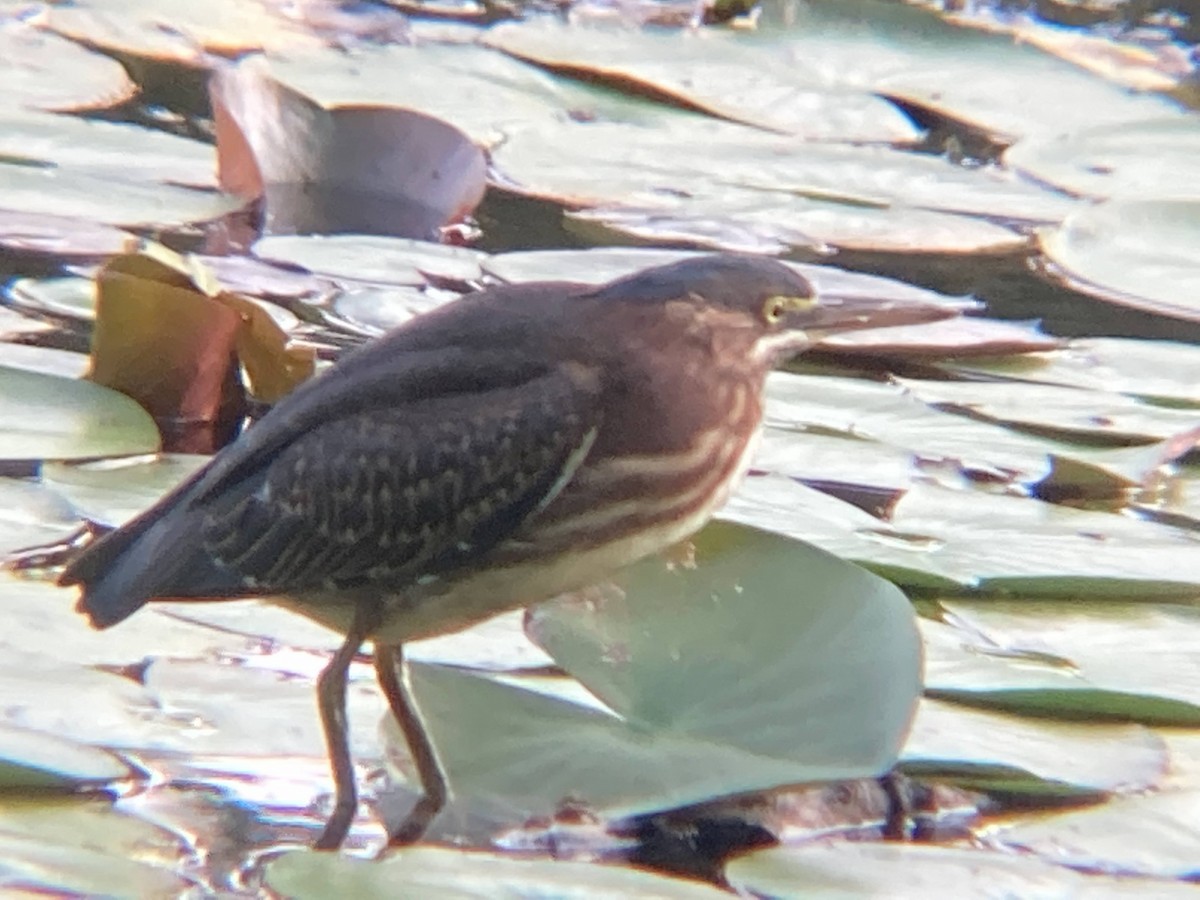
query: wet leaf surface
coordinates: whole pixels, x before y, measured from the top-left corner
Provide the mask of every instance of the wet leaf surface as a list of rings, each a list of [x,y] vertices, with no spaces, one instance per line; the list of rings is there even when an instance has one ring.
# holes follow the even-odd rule
[[[1200,529],[1200,471],[1195,464],[1200,354],[1193,307],[1194,53],[1186,22],[1129,8],[1043,13],[1108,18],[1095,28],[977,5],[956,13],[879,0],[770,0],[729,28],[690,24],[694,6],[574,4],[551,21],[536,12],[493,26],[404,19],[376,4],[82,0],[72,5],[0,5],[0,514],[0,553],[18,553],[0,589],[0,891],[18,896],[262,896],[262,878],[283,895],[708,896],[717,882],[770,896],[1192,895],[1197,839],[1196,542]],[[201,464],[204,456],[157,455],[158,431],[132,402],[86,381],[98,266],[127,251],[131,236],[151,236],[183,254],[150,292],[228,297],[241,362],[260,400],[271,401],[301,378],[292,350],[329,360],[370,336],[486,284],[551,279],[595,284],[709,247],[784,254],[824,295],[945,302],[967,315],[932,325],[834,336],[771,382],[766,433],[749,480],[724,515],[775,533],[695,570],[649,562],[624,576],[629,605],[605,593],[411,646],[414,679],[455,778],[456,800],[431,835],[463,849],[424,847],[368,860],[298,851],[266,863],[259,854],[311,842],[328,810],[330,784],[312,688],[340,637],[265,602],[163,603],[102,634],[74,613],[75,592],[50,586],[58,551],[88,521],[124,522]],[[352,663],[350,727],[365,796],[347,850],[370,855],[413,797],[366,655]],[[916,687],[911,604],[870,576],[780,535],[798,536],[896,580],[918,604],[928,694],[904,737]],[[132,342],[145,381],[159,379],[168,342]],[[920,839],[971,841],[935,847],[874,839],[904,830],[897,803]],[[806,783],[878,773],[899,753],[907,778]],[[166,304],[175,330],[213,333]],[[219,70],[215,127],[203,85]],[[775,836],[792,845],[725,859]],[[484,21],[511,16],[495,6],[465,11]],[[380,222],[422,241],[370,235]],[[216,132],[225,194],[215,192]]]

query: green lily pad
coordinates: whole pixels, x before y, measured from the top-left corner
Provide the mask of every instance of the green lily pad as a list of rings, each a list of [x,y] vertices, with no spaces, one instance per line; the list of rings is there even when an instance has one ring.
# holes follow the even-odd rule
[[[186,851],[179,839],[146,821],[116,811],[105,801],[70,798],[50,802],[44,798],[5,801],[0,804],[0,890],[15,896],[33,895],[108,897],[126,896],[151,897],[179,896],[193,887],[192,880],[177,870]]]
[[[580,210],[572,213],[567,226],[583,234],[602,227],[643,237],[665,237],[671,228],[680,240],[732,249],[776,250],[793,247],[893,250],[920,250],[927,253],[1010,252],[1025,245],[1025,237],[981,217],[1005,216],[1037,222],[1058,222],[1072,207],[1071,201],[929,157],[885,148],[803,144],[723,122],[687,119],[652,128],[623,123],[563,123],[521,130],[493,152],[493,162],[508,189]]]
[[[152,184],[130,181],[83,171],[50,169],[0,163],[0,192],[5,208],[16,211],[41,213],[131,228],[171,228],[216,219],[244,207],[245,202],[229,195],[164,184]]]
[[[928,590],[1052,598],[1180,599],[1193,597],[1200,582],[1200,562],[1194,553],[1195,540],[1180,530],[1111,513],[1077,510],[1026,498],[916,484],[890,508],[887,520],[877,518],[850,504],[777,476],[749,478],[720,516],[790,534],[866,566],[903,585]]]
[[[877,0],[814,0],[788,15],[787,24],[772,35],[801,71],[845,85],[865,86],[884,96],[966,125],[997,142],[1010,143],[1022,137],[1062,133],[1102,123],[1127,123],[1158,116],[1185,115],[1170,99],[1151,92],[1135,92],[1063,61],[1007,34],[957,26],[944,20],[932,9]]]
[[[1034,857],[967,847],[948,847],[914,843],[841,842],[763,849],[735,859],[726,866],[725,874],[733,888],[758,896],[768,896],[782,900],[866,900],[883,897],[1071,897],[1083,900],[1114,900],[1152,896],[1166,900],[1186,900],[1194,895],[1194,886],[1163,880],[1080,873]]]
[[[1081,390],[1062,386],[1003,381],[937,381],[899,379],[898,383],[914,396],[928,404],[954,411],[961,411],[995,422],[1067,439],[1101,439],[1124,443],[1140,443],[1167,439],[1200,426],[1200,410],[1172,409],[1151,405],[1134,397],[1097,390]]]
[[[83,525],[72,509],[60,496],[31,481],[0,477],[0,559],[14,551],[39,545],[50,544],[67,539]]]
[[[1021,140],[1006,151],[1002,160],[1006,166],[1072,193],[1101,199],[1120,198],[1135,200],[1178,198],[1181,185],[1195,185],[1200,178],[1200,124],[1192,117],[1171,116],[1140,121],[1097,125]]]
[[[524,814],[552,812],[564,797],[574,797],[612,816],[659,810],[730,794],[787,784],[875,775],[890,767],[904,735],[919,684],[919,654],[908,601],[889,584],[808,546],[742,527],[718,524],[701,533],[695,544],[695,567],[648,559],[623,572],[616,588],[544,605],[533,613],[532,632],[562,666],[607,706],[544,695],[468,673],[421,665],[412,666],[413,688],[457,796],[487,799]],[[399,741],[389,721],[389,741]]]
[[[895,106],[862,89],[834,86],[810,77],[783,55],[737,31],[702,30],[691,33],[665,30],[632,30],[627,27],[583,27],[542,19],[502,24],[487,31],[485,44],[558,73],[652,97],[719,117],[812,140],[853,142],[914,143],[920,135],[917,126]]]
[[[74,276],[41,279],[24,278],[13,281],[8,290],[14,303],[32,311],[80,321],[93,321],[95,317],[96,293],[96,284],[93,279]]]
[[[100,48],[113,55],[183,63],[198,67],[210,67],[220,57],[237,57],[253,51],[291,51],[319,46],[324,42],[305,27],[302,19],[274,13],[270,7],[248,6],[234,0],[216,0],[202,11],[186,3],[174,2],[167,8],[155,0],[88,0],[84,3],[50,10],[46,23],[48,29],[78,42]]]
[[[946,601],[947,625],[925,625],[927,656],[927,689],[936,695],[979,705],[1063,718],[1114,718],[1161,724],[1200,726],[1200,614],[1193,607],[1140,603],[1038,602],[1032,601],[975,603]]]
[[[432,847],[416,847],[399,850],[373,861],[322,853],[290,852],[271,861],[267,868],[267,884],[278,893],[296,900],[318,900],[339,895],[366,899],[402,896],[450,898],[454,900],[523,900],[535,897],[552,897],[558,900],[626,900],[719,900],[728,896],[723,890],[697,882],[629,868],[550,859],[519,859],[511,856]]]
[[[958,374],[1000,376],[1019,381],[1040,382],[1088,389],[1094,391],[1115,391],[1170,405],[1200,407],[1200,346],[1178,342],[1111,338],[1074,339],[1064,348],[1054,351],[988,360],[959,361],[942,364],[943,368]]]
[[[126,181],[158,182],[206,188],[215,187],[213,148],[205,143],[134,125],[82,119],[74,116],[46,114],[0,114],[0,158],[35,165],[47,165],[92,174],[104,174]]]
[[[352,56],[342,53],[297,53],[271,60],[271,72],[281,82],[326,106],[385,104],[416,110],[443,120],[466,133],[479,145],[490,149],[511,132],[531,124],[552,122],[572,114],[609,120],[653,122],[668,111],[658,104],[558,78],[476,42],[474,33],[470,42],[430,42],[417,46],[362,47]],[[438,84],[438,91],[428,91],[429,84]]]
[[[1030,484],[1042,482],[1064,489],[1103,495],[1143,481],[1153,471],[1174,457],[1166,446],[1138,450],[1087,447],[1018,432],[973,418],[932,409],[900,386],[849,378],[776,372],[768,379],[766,417],[767,423],[800,432],[810,430],[874,440],[912,453],[923,461],[954,461],[964,470],[999,480]],[[803,434],[796,435],[797,456],[803,458]]]
[[[78,514],[91,521],[117,528],[150,506],[207,462],[209,458],[201,455],[177,454],[158,454],[79,463],[45,463],[40,470],[42,483],[66,499]]]
[[[4,62],[5,89],[0,103],[5,109],[79,111],[108,108],[125,102],[137,94],[137,88],[122,65],[112,58],[92,51],[77,43],[9,19],[0,35],[0,57]]]
[[[0,420],[10,424],[0,448],[0,459],[19,460],[70,459],[150,453],[158,449],[159,434],[152,418],[137,403],[121,394],[91,383],[0,366]]]
[[[0,791],[53,789],[68,791],[97,787],[132,776],[132,770],[111,753],[41,732],[0,725]]]
[[[1081,869],[1098,869],[1162,877],[1194,878],[1197,867],[1195,849],[1200,840],[1196,824],[1200,815],[1200,790],[1187,790],[1118,798],[1097,808],[1074,811],[1048,818],[1028,821],[999,829],[991,837],[991,843],[1009,851],[1013,850]],[[1143,896],[1160,896],[1156,888],[1146,887]]]
[[[8,368],[75,380],[83,378],[90,367],[90,358],[88,354],[33,345],[15,344],[0,341],[0,368]]]
[[[1103,300],[1162,315],[1200,321],[1200,268],[1193,251],[1200,234],[1200,199],[1173,199],[1115,200],[1087,207],[1072,214],[1056,229],[1041,234],[1041,249],[1073,287]]]
[[[1046,798],[1092,797],[1109,792],[1143,790],[1157,785],[1165,775],[1169,759],[1164,741],[1150,729],[1131,724],[1086,724],[1013,716],[927,699],[921,703],[900,763],[902,770],[914,776],[932,780],[949,781],[971,789]]]
[[[481,278],[480,262],[486,255],[474,250],[400,238],[366,235],[331,235],[291,236],[282,235],[263,238],[254,245],[253,252],[259,259],[298,266],[336,281],[363,282],[392,285],[424,286],[430,276],[467,282]]]

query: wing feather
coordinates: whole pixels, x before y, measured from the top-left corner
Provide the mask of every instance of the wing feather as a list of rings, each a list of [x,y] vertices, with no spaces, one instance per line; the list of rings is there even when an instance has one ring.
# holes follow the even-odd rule
[[[215,563],[258,589],[283,593],[392,584],[403,586],[419,578],[444,575],[509,537],[559,491],[582,462],[596,433],[596,396],[586,383],[558,368],[515,386],[501,386],[481,394],[429,398],[400,407],[348,414],[322,424],[289,443],[268,465],[254,491],[226,501],[216,497],[205,504],[200,537]]]

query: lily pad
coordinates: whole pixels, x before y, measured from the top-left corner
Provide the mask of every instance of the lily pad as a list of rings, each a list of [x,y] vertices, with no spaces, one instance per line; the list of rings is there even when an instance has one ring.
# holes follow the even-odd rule
[[[1115,200],[1082,209],[1068,217],[1058,228],[1041,235],[1042,250],[1074,287],[1103,300],[1167,316],[1200,322],[1200,265],[1192,252],[1200,235],[1200,196],[1193,199]]]
[[[1061,350],[988,360],[969,360],[943,364],[944,368],[959,374],[1000,376],[1022,381],[1043,382],[1100,391],[1116,391],[1168,405],[1200,407],[1200,347],[1189,343],[1115,338],[1073,339]]]
[[[76,276],[67,276],[41,279],[29,278],[18,279],[8,286],[8,290],[14,303],[33,312],[40,312],[56,317],[66,318],[78,321],[93,321],[95,317],[96,284],[93,279]],[[133,249],[132,245],[124,249]]]
[[[941,19],[934,10],[877,0],[815,0],[790,14],[787,27],[777,30],[776,39],[800,70],[842,85],[866,86],[883,96],[965,125],[1002,144],[1030,135],[1057,134],[1106,122],[1115,124],[1183,112],[1167,98],[1151,93],[1133,92],[1002,33],[990,33],[957,26]]]
[[[132,770],[111,753],[41,732],[0,725],[0,791],[50,789],[68,791],[99,787],[132,776]]]
[[[1106,124],[1021,140],[1008,149],[1003,157],[1004,165],[1067,191],[1100,199],[1120,198],[1132,200],[1178,199],[1200,181],[1200,124],[1192,117],[1171,116],[1116,125]]]
[[[912,143],[920,136],[918,127],[894,105],[864,90],[834,86],[809,77],[774,49],[735,31],[702,30],[686,33],[663,30],[632,30],[627,27],[571,27],[556,21],[533,19],[496,26],[486,33],[485,44],[558,73],[650,97],[723,118],[812,140],[855,142]]]
[[[247,5],[234,0],[217,0],[202,11],[188,3],[175,1],[165,5],[155,0],[88,0],[68,7],[54,8],[47,17],[46,28],[75,41],[102,49],[111,54],[172,61],[205,68],[223,57],[234,57],[254,51],[272,50],[283,51],[318,46],[323,42],[291,17],[274,13],[270,6]]]
[[[621,123],[565,123],[521,130],[493,152],[493,162],[508,189],[578,209],[571,217],[577,225],[603,225],[637,234],[636,222],[709,230],[717,239],[702,242],[704,230],[693,233],[696,242],[735,248],[732,240],[719,240],[718,225],[762,248],[767,245],[892,250],[921,248],[925,252],[1009,252],[1024,245],[1024,237],[980,217],[1057,222],[1071,209],[1073,201],[995,176],[956,167],[946,161],[885,148],[803,144],[718,121],[684,120],[653,128]]]
[[[38,168],[0,163],[0,193],[4,207],[12,211],[42,213],[129,228],[170,228],[213,220],[239,209],[245,205],[243,201],[227,195],[170,185],[129,181],[80,171]]]
[[[912,453],[924,461],[953,461],[965,471],[996,480],[1028,484],[1043,482],[1074,491],[1104,495],[1118,488],[1140,483],[1153,471],[1187,448],[1154,447],[1143,450],[1093,448],[1019,432],[969,417],[932,409],[898,385],[878,384],[861,379],[776,372],[768,379],[766,421],[774,426],[796,431],[797,456],[802,455],[804,430],[841,434],[859,439],[874,440]]]
[[[7,109],[77,111],[108,108],[125,102],[137,94],[137,88],[119,62],[71,41],[35,28],[8,20],[0,33],[0,58],[3,62],[5,89],[0,105]]]
[[[728,896],[724,891],[701,883],[628,868],[549,859],[519,859],[510,856],[431,847],[414,847],[397,851],[375,861],[308,852],[291,852],[269,862],[266,881],[272,889],[295,900],[314,900],[334,896],[352,896],[366,900],[404,896],[424,896],[472,900],[522,900],[534,897],[553,897],[557,900],[592,900],[719,900]]]
[[[0,366],[0,420],[8,423],[5,439],[0,445],[0,459],[19,460],[75,459],[148,453],[158,450],[159,434],[152,418],[132,399],[97,384]]]
[[[150,506],[210,459],[202,455],[176,454],[158,454],[78,463],[45,463],[40,470],[42,483],[69,501],[71,507],[88,520],[112,527],[118,527]]]
[[[51,803],[43,798],[24,800],[7,800],[0,805],[0,890],[14,895],[101,896],[178,896],[194,886],[191,879],[176,870],[186,851],[180,840],[161,828],[113,809],[106,800],[64,799]]]
[[[1200,634],[1196,609],[1148,603],[1040,602],[1035,601],[974,603],[946,601],[947,625],[926,628],[928,690],[937,695],[978,705],[1063,718],[1114,718],[1156,724],[1200,726]]]
[[[891,508],[885,521],[852,505],[778,476],[749,478],[720,515],[724,518],[769,528],[806,540],[883,574],[899,584],[927,590],[1049,598],[1180,599],[1194,597],[1200,576],[1193,539],[1181,530],[1108,513],[1072,509],[1027,498],[951,489],[927,484],[915,484]]]
[[[727,864],[725,874],[732,886],[744,892],[787,900],[862,900],[890,896],[955,897],[1073,897],[1082,900],[1114,900],[1152,896],[1166,900],[1186,900],[1194,895],[1194,886],[1162,880],[1079,873],[1048,861],[1009,852],[985,851],[972,847],[947,847],[913,843],[843,842],[772,848],[745,855]]]
[[[648,560],[627,569],[614,589],[542,606],[533,615],[532,632],[558,662],[607,704],[606,708],[543,695],[467,673],[421,665],[412,666],[413,687],[457,796],[487,799],[522,814],[552,812],[564,797],[574,797],[612,816],[651,811],[777,785],[874,775],[889,768],[906,729],[919,682],[919,657],[908,601],[889,584],[817,550],[780,537],[730,525],[712,525],[695,540],[695,567]],[[389,740],[398,741],[389,721]]]
[[[67,539],[83,525],[67,503],[59,496],[34,482],[9,478],[0,478],[0,560],[13,551]]]
[[[466,282],[475,281],[482,276],[480,264],[487,255],[475,250],[401,238],[357,234],[351,235],[279,236],[265,237],[254,245],[253,252],[259,259],[296,266],[339,282],[416,286],[426,285],[430,277]]]
[[[1143,790],[1157,785],[1165,775],[1169,759],[1164,741],[1148,728],[1126,724],[1086,724],[1013,716],[927,699],[921,703],[900,763],[902,770],[914,776],[951,782],[976,790],[1043,797],[1092,797],[1110,792]]]
[[[107,225],[34,212],[0,210],[0,247],[18,256],[52,257],[56,261],[73,258],[85,261],[112,255],[131,248],[138,240],[132,233]]]
[[[1118,798],[1097,808],[1074,811],[1050,818],[1024,822],[1000,829],[991,836],[989,843],[1006,850],[1027,853],[1063,865],[1084,869],[1098,869],[1167,878],[1194,878],[1197,868],[1195,848],[1200,840],[1196,825],[1200,811],[1200,791],[1190,790]],[[1147,887],[1156,897],[1159,889]]]
[[[1098,439],[1120,443],[1142,443],[1165,440],[1200,427],[1200,410],[1174,409],[1152,405],[1133,397],[1111,392],[1008,381],[937,381],[901,379],[897,382],[914,396],[935,407],[967,413],[987,420],[1065,439]]]
[[[208,144],[135,125],[84,119],[66,115],[0,114],[0,158],[32,165],[46,165],[94,174],[107,174],[123,181],[146,181],[206,188],[215,187],[213,148]]]
[[[32,345],[16,344],[0,341],[0,367],[10,368],[71,379],[80,379],[85,375],[90,367],[90,358],[87,354],[47,347]]]

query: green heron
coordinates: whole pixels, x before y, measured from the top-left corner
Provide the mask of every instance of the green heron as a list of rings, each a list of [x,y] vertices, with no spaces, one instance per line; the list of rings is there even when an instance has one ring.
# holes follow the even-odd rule
[[[335,804],[316,847],[339,847],[357,811],[357,794],[346,732],[345,694],[348,666],[366,640],[373,641],[375,672],[412,753],[424,796],[390,839],[398,844],[417,840],[447,799],[447,782],[405,680],[402,643],[460,629],[494,614],[597,582],[627,564],[684,540],[704,525],[747,467],[761,421],[764,380],[773,364],[831,331],[941,319],[955,310],[933,304],[819,297],[794,269],[764,258],[716,254],[658,267],[598,287],[560,282],[492,287],[419,317],[345,358],[286,398],[185,483],[140,516],[90,545],[69,564],[59,583],[83,585],[79,608],[99,629],[115,625],[151,600],[268,597],[346,635],[317,682],[318,703],[335,785]]]

